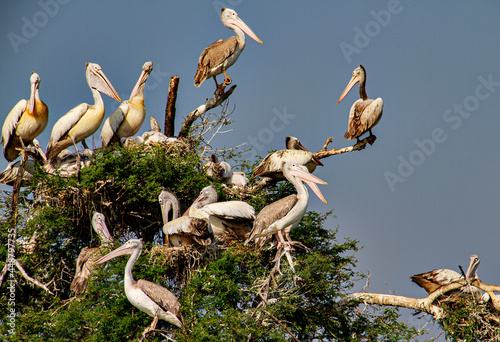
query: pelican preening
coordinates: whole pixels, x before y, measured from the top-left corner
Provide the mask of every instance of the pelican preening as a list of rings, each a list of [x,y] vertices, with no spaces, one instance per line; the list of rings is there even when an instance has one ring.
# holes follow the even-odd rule
[[[72,145],[76,146],[78,142],[82,141],[96,132],[99,128],[103,120],[105,112],[104,104],[100,92],[101,92],[120,102],[121,100],[113,86],[104,74],[100,66],[94,63],[86,63],[86,79],[93,95],[95,104],[91,105],[83,103],[75,107],[59,119],[53,127],[46,153],[48,159],[51,160],[60,152],[64,149]]]
[[[383,102],[381,98],[374,99],[369,99],[365,91],[366,75],[366,69],[361,65],[352,72],[352,77],[339,99],[337,105],[348,94],[355,84],[359,82],[359,89],[360,99],[353,103],[350,111],[348,124],[348,128],[344,136],[348,140],[356,138],[359,143],[359,137],[366,132],[369,132],[371,137],[373,135],[371,129],[376,126],[382,117],[383,109]]]
[[[277,233],[278,240],[281,245],[285,242],[281,233],[284,233],[289,243],[293,243],[289,237],[289,232],[298,224],[305,213],[306,213],[309,200],[309,195],[307,189],[303,183],[304,182],[308,184],[316,195],[325,203],[327,203],[321,192],[316,184],[328,184],[317,177],[310,174],[305,166],[290,162],[284,162],[282,168],[284,175],[296,188],[297,194],[293,194],[272,203],[261,210],[254,222],[254,226],[248,239],[245,244],[253,240],[260,238],[257,242],[259,246],[263,245],[267,239],[266,237]]]
[[[3,152],[5,157],[8,161],[12,161],[17,158],[20,152],[19,149],[23,146],[28,146],[37,136],[43,132],[48,122],[48,108],[45,103],[41,101],[39,94],[40,77],[37,73],[33,72],[30,78],[31,88],[30,96],[29,100],[22,99],[11,110],[4,122],[2,129],[2,136]]]
[[[104,255],[103,249],[108,247],[112,244],[113,240],[109,232],[105,222],[105,218],[103,214],[95,212],[92,219],[92,224],[94,231],[98,234],[100,241],[100,246],[92,248],[86,247],[81,251],[77,260],[75,275],[72,283],[70,289],[74,291],[78,294],[85,292],[87,285],[88,279],[92,271],[94,262]]]
[[[177,298],[167,289],[154,283],[141,279],[136,282],[133,278],[132,272],[132,268],[142,252],[143,244],[142,239],[130,239],[125,244],[104,256],[95,262],[95,264],[101,264],[113,258],[123,255],[131,255],[125,267],[124,285],[126,296],[132,305],[154,318],[150,326],[143,333],[143,337],[148,332],[155,329],[158,319],[166,321],[178,327],[182,327],[182,317],[180,313],[180,304]]]
[[[435,270],[411,276],[412,281],[424,289],[429,295],[443,286],[463,279],[463,276],[457,272],[449,269],[435,269]],[[476,255],[471,255],[469,266],[465,274],[465,280],[470,284],[473,280],[477,278],[477,271],[480,261],[479,257]],[[475,287],[471,287],[460,292],[464,293],[471,294],[477,299],[481,299],[481,290]]]
[[[153,64],[150,60],[142,65],[142,71],[138,80],[131,93],[129,100],[122,102],[118,108],[113,113],[104,123],[101,133],[101,140],[103,148],[111,143],[116,142],[120,142],[120,138],[134,136],[139,130],[145,118],[146,112],[144,104],[144,91],[145,83],[147,80],[153,69]]]
[[[210,245],[214,238],[211,226],[209,220],[205,218],[198,218],[186,216],[180,217],[180,205],[176,195],[165,189],[159,194],[159,201],[161,209],[163,221],[163,231],[166,237],[165,245],[167,242],[167,238],[170,246],[177,247],[188,245],[193,245],[197,244],[202,245]],[[172,211],[172,221],[169,221],[169,211]]]
[[[208,78],[213,77],[218,89],[219,86],[215,77],[222,73],[226,76],[222,86],[227,85],[231,83],[231,79],[225,71],[234,64],[245,47],[245,33],[254,40],[262,44],[262,42],[255,34],[238,16],[234,10],[226,8],[221,8],[221,20],[225,27],[232,29],[236,33],[236,37],[231,37],[225,40],[220,39],[204,49],[199,58],[197,71],[194,77],[194,84],[197,88]]]
[[[279,150],[266,156],[254,170],[251,177],[254,178],[259,176],[264,177],[269,177],[275,180],[284,180],[285,178],[282,171],[283,162],[293,162],[297,164],[306,166],[310,174],[314,171],[318,165],[324,166],[319,160],[300,143],[300,140],[294,137],[286,136],[286,150]]]
[[[214,185],[203,188],[198,197],[184,215],[201,218],[207,218],[211,224],[214,235],[230,237],[238,239],[246,239],[251,229],[251,223],[255,218],[255,211],[253,207],[247,203],[242,201],[235,201],[217,202],[217,192]]]

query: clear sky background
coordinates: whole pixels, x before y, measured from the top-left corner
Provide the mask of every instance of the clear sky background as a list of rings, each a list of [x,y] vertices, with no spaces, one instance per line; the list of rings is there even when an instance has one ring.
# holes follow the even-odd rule
[[[478,254],[481,260],[478,274],[483,282],[500,284],[499,244],[500,238],[499,181],[500,71],[500,3],[496,1],[254,1],[243,0],[199,1],[105,1],[53,0],[29,1],[3,0],[0,6],[0,122],[20,99],[29,97],[29,77],[34,70],[41,76],[40,95],[49,108],[50,123],[39,139],[43,147],[47,145],[52,127],[61,116],[80,103],[93,101],[85,79],[85,63],[97,62],[123,99],[127,100],[145,61],[153,60],[154,70],[146,86],[147,117],[152,114],[162,126],[169,80],[174,74],[180,77],[177,104],[176,133],[186,115],[214,93],[214,83],[210,79],[199,88],[194,87],[193,78],[201,51],[215,40],[235,35],[220,22],[220,7],[234,8],[265,44],[259,44],[247,37],[247,46],[237,62],[228,72],[238,86],[229,101],[236,106],[232,131],[215,138],[214,147],[233,146],[252,140],[256,154],[265,155],[269,149],[283,149],[286,135],[296,136],[312,151],[318,151],[328,137],[334,136],[332,147],[340,148],[353,144],[343,138],[351,105],[359,98],[357,85],[340,104],[336,103],[357,65],[362,63],[367,71],[367,95],[384,99],[384,116],[374,131],[378,138],[374,145],[361,151],[323,159],[325,166],[314,173],[330,184],[321,187],[329,205],[311,196],[310,209],[322,212],[332,209],[339,219],[327,222],[331,227],[340,226],[339,235],[359,240],[364,247],[358,254],[358,271],[371,273],[370,291],[388,294],[388,287],[398,295],[423,297],[426,293],[411,282],[408,276],[438,268],[466,268],[471,254]],[[401,310],[405,320],[422,325],[427,320],[414,318],[411,310]],[[117,102],[104,95],[107,118],[117,106]],[[150,129],[147,118],[139,134]],[[0,157],[0,170],[7,166],[6,160]],[[99,146],[100,129],[94,136]]]

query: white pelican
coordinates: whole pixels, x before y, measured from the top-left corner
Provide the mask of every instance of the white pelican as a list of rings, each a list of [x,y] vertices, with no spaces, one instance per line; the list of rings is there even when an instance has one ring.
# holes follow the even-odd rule
[[[231,37],[225,40],[220,39],[209,46],[200,54],[197,71],[194,77],[194,84],[197,88],[208,78],[213,77],[217,87],[220,88],[215,77],[224,72],[225,78],[222,87],[231,83],[231,79],[225,71],[234,64],[245,47],[245,33],[254,40],[262,44],[262,42],[255,34],[238,16],[234,10],[226,8],[221,8],[221,20],[225,27],[232,29],[236,33],[236,37]]]
[[[147,80],[153,69],[153,64],[150,60],[142,65],[142,71],[138,80],[132,91],[129,100],[122,102],[118,108],[113,113],[104,123],[101,132],[101,137],[102,147],[108,146],[110,143],[119,142],[121,138],[135,135],[139,130],[142,125],[146,115],[146,110],[144,104],[144,91],[145,83]]]
[[[215,177],[222,180],[226,182],[226,181],[230,179],[232,175],[232,168],[228,163],[223,161],[219,162],[218,158],[215,154],[211,154],[210,159],[204,166],[206,174],[211,177]]]
[[[211,226],[209,220],[205,218],[198,218],[186,216],[180,217],[180,205],[176,196],[171,192],[164,189],[159,196],[159,201],[161,209],[163,221],[163,231],[170,245],[174,247],[199,244],[200,245],[210,245],[214,238]],[[169,211],[172,211],[172,220],[169,221]]]
[[[317,177],[310,174],[305,166],[290,162],[283,162],[282,170],[285,176],[296,188],[297,194],[290,195],[268,205],[261,210],[254,222],[254,226],[250,235],[245,244],[253,240],[260,238],[257,242],[257,245],[262,246],[270,235],[277,234],[278,240],[280,244],[285,243],[281,232],[284,232],[289,243],[293,243],[289,237],[289,232],[298,224],[305,213],[306,213],[309,200],[309,195],[307,189],[303,183],[304,182],[308,184],[316,195],[325,203],[327,203],[321,192],[316,184],[328,184]]]
[[[247,203],[242,201],[235,201],[217,202],[217,192],[214,185],[203,188],[198,197],[184,215],[201,218],[205,218],[209,219],[214,235],[224,236],[239,239],[246,239],[251,228],[251,223],[255,218],[255,211],[253,207]]]
[[[455,271],[448,269],[435,269],[435,270],[424,273],[414,275],[409,278],[425,290],[429,295],[443,286],[463,279],[463,276]],[[477,278],[477,271],[480,261],[477,255],[471,255],[469,266],[465,274],[465,280],[470,283]],[[475,287],[471,287],[470,289],[463,290],[462,293],[472,294],[477,299],[481,298],[481,290]]]
[[[76,267],[75,275],[72,283],[70,289],[74,291],[78,294],[85,292],[88,280],[93,268],[93,263],[104,255],[103,250],[111,245],[113,241],[105,222],[105,218],[103,214],[95,212],[92,219],[92,225],[100,240],[100,246],[92,248],[87,247],[83,248],[78,257]]]
[[[249,180],[244,172],[236,171],[234,171],[229,179],[228,178],[227,184],[230,186],[244,188],[249,185]]]
[[[366,132],[369,132],[371,137],[373,135],[371,129],[376,126],[382,117],[383,109],[383,102],[381,98],[374,99],[369,99],[365,91],[366,75],[366,69],[361,65],[353,71],[352,77],[339,99],[337,105],[345,97],[357,82],[359,82],[359,89],[360,99],[353,103],[350,111],[348,124],[348,128],[344,136],[346,140],[350,140],[356,138],[359,143],[359,137]]]
[[[46,126],[48,121],[48,108],[45,103],[40,100],[39,92],[40,78],[38,74],[33,72],[30,78],[31,88],[31,92],[29,100],[22,99],[11,110],[4,122],[2,129],[2,136],[3,152],[5,157],[8,161],[12,161],[17,158],[20,152],[19,149],[24,144],[26,148],[38,135],[42,133]]]
[[[142,239],[130,239],[125,244],[104,256],[95,262],[95,264],[101,264],[113,258],[123,255],[131,255],[127,263],[125,270],[125,280],[124,285],[126,296],[132,305],[154,318],[150,326],[143,333],[143,337],[150,331],[155,329],[159,318],[178,327],[182,327],[182,317],[180,314],[180,304],[177,298],[167,289],[154,283],[141,279],[136,282],[133,278],[132,272],[132,268],[142,252],[143,244]]]
[[[93,95],[95,104],[91,105],[83,103],[75,107],[59,119],[53,127],[46,153],[48,159],[51,160],[62,150],[72,145],[76,146],[78,142],[82,141],[96,132],[99,128],[103,120],[105,111],[104,104],[100,92],[101,92],[120,102],[122,102],[116,91],[107,78],[98,64],[92,63],[86,63],[86,79]]]
[[[269,177],[275,180],[284,180],[285,178],[281,169],[284,162],[294,162],[300,165],[305,165],[310,173],[314,172],[314,171],[318,165],[324,166],[319,160],[300,143],[300,140],[294,137],[286,136],[286,150],[279,150],[266,156],[254,170],[251,177],[254,178],[259,176],[264,177]]]

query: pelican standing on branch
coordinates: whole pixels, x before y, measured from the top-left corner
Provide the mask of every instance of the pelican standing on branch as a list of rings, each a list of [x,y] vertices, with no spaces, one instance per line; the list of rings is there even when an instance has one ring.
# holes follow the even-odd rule
[[[236,37],[231,37],[225,40],[220,39],[209,46],[200,54],[197,71],[194,77],[194,84],[197,88],[208,78],[213,77],[217,88],[220,88],[215,77],[223,72],[225,79],[221,86],[223,87],[231,83],[231,79],[225,70],[234,64],[245,47],[245,33],[254,40],[262,44],[262,42],[255,34],[238,16],[234,10],[226,8],[221,8],[221,20],[225,27],[232,29],[236,33]]]
[[[141,74],[131,93],[129,100],[122,102],[118,108],[113,113],[104,123],[101,132],[101,137],[102,147],[108,146],[110,143],[119,142],[121,138],[133,136],[137,133],[142,125],[146,115],[146,110],[144,104],[144,93],[145,83],[147,80],[153,69],[153,64],[150,60],[143,65]]]
[[[188,245],[193,245],[197,244],[202,245],[210,245],[214,238],[211,226],[209,220],[205,218],[198,218],[186,216],[180,216],[180,205],[176,195],[165,189],[159,194],[159,201],[161,209],[163,221],[163,231],[165,235],[165,245],[168,244],[173,247],[178,247]],[[169,222],[169,212],[172,211],[172,220]]]
[[[374,99],[369,99],[365,91],[366,77],[366,69],[361,65],[352,72],[352,77],[339,99],[337,105],[345,97],[354,86],[355,84],[359,82],[359,89],[360,99],[353,103],[350,111],[348,124],[348,128],[344,136],[346,140],[350,140],[356,138],[359,144],[359,137],[363,135],[364,133],[369,132],[371,137],[373,135],[371,129],[376,126],[382,117],[383,109],[383,102],[381,98]]]
[[[2,128],[2,136],[3,152],[5,157],[8,161],[12,161],[17,158],[20,152],[19,149],[24,146],[25,147],[32,143],[33,139],[43,132],[48,122],[48,108],[45,103],[40,100],[39,92],[40,78],[38,74],[33,72],[30,78],[31,87],[31,91],[29,100],[22,99],[14,106],[6,118]]]
[[[83,103],[75,107],[57,121],[52,130],[46,154],[49,160],[53,159],[60,152],[73,144],[78,153],[76,145],[78,142],[83,141],[98,130],[103,120],[105,112],[105,107],[100,92],[101,92],[120,102],[121,100],[113,86],[104,74],[100,66],[94,63],[86,63],[86,79],[94,98],[95,105]]]
[[[255,220],[253,229],[245,245],[252,240],[260,239],[256,242],[258,246],[262,246],[270,235],[277,234],[278,241],[280,245],[285,244],[282,233],[284,233],[289,243],[293,243],[289,237],[289,233],[300,221],[307,210],[309,199],[309,194],[303,182],[307,183],[318,197],[325,203],[327,202],[316,184],[328,184],[317,177],[310,174],[305,166],[290,162],[284,162],[282,168],[285,177],[295,186],[297,193],[290,195],[270,204],[262,209]]]
[[[143,337],[150,331],[154,330],[159,319],[166,321],[178,327],[182,327],[182,317],[180,314],[180,304],[177,298],[167,289],[154,283],[141,279],[136,282],[133,278],[132,269],[142,251],[143,245],[142,239],[130,239],[125,244],[104,256],[95,262],[95,264],[101,264],[113,258],[123,255],[131,255],[125,267],[124,285],[126,296],[132,305],[154,318],[150,326],[143,331]]]
[[[93,262],[103,256],[103,249],[108,247],[112,244],[113,240],[109,232],[105,222],[105,217],[102,213],[95,212],[92,219],[92,225],[94,230],[98,235],[101,243],[99,247],[92,248],[86,247],[81,251],[77,260],[75,275],[72,283],[70,289],[74,291],[78,294],[85,292],[88,280],[93,268]]]

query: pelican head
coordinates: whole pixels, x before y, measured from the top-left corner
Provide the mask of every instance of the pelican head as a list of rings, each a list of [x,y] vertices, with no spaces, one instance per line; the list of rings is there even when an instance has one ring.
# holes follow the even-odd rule
[[[112,242],[113,240],[106,225],[105,220],[105,216],[99,212],[95,212],[92,219],[92,224],[95,231],[100,237],[103,244],[107,244]]]
[[[472,281],[477,278],[477,270],[480,263],[480,260],[478,256],[474,254],[470,256],[470,263],[465,275],[466,277],[466,281],[470,283]]]
[[[140,255],[143,247],[143,243],[142,239],[131,239],[121,246],[109,253],[102,257],[94,263],[92,264],[100,264],[105,262],[116,257],[124,255],[130,255],[138,252],[136,252],[137,250]]]
[[[292,150],[301,150],[308,151],[301,143],[299,139],[291,136],[287,136],[286,139],[286,148]]]
[[[144,90],[145,83],[150,75],[153,69],[153,64],[151,61],[147,61],[149,62],[144,63],[140,77],[132,91],[130,96],[129,101],[132,101],[133,98],[140,93],[142,93]]]
[[[347,95],[354,86],[355,84],[359,82],[364,85],[366,77],[366,73],[365,68],[361,65],[360,65],[352,72],[352,77],[346,87],[339,99],[337,103],[337,104],[341,102],[343,98]]]
[[[326,182],[311,174],[305,166],[289,162],[283,162],[282,169],[284,174],[295,178],[302,182],[306,183],[313,191],[318,197],[321,200],[327,205],[327,202],[319,189],[316,184],[327,184]]]
[[[35,104],[35,100],[39,87],[40,82],[40,78],[38,74],[35,72],[33,72],[30,78],[31,88],[30,98],[29,103],[29,112],[33,114]]]
[[[86,78],[88,83],[91,88],[96,90],[107,95],[112,98],[120,102],[121,102],[121,99],[116,91],[108,79],[103,72],[101,68],[98,64],[94,63],[86,63]]]
[[[178,208],[178,200],[174,193],[166,189],[163,189],[158,198],[161,209],[163,221],[165,223],[169,221],[168,218],[169,213],[172,209],[174,211],[173,216],[174,219],[180,215],[180,211],[179,213],[180,208]]]
[[[244,22],[244,21],[239,18],[237,13],[233,9],[223,8],[221,10],[221,20],[223,24],[227,27],[231,29],[239,28],[244,32],[250,37],[256,41],[262,44],[263,43],[256,35]]]
[[[216,189],[214,185],[211,185],[204,188],[203,188],[198,197],[195,201],[195,203],[203,202],[203,206],[205,204],[213,203],[217,202],[218,195]]]

